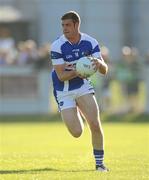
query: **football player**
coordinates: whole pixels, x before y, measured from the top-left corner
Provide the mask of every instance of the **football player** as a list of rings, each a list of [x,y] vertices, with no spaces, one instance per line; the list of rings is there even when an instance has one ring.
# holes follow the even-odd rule
[[[81,113],[88,123],[90,128],[92,141],[93,150],[93,154],[95,159],[95,166],[96,170],[105,172],[108,171],[103,161],[104,157],[104,141],[103,132],[100,119],[99,112],[99,108],[94,93],[94,89],[91,83],[87,78],[80,75],[76,72],[75,67],[77,60],[84,56],[92,56],[93,61],[96,68],[101,74],[106,74],[108,70],[108,66],[104,61],[101,55],[99,46],[97,40],[90,36],[84,33],[80,32],[80,16],[75,11],[70,11],[66,13],[61,17],[63,35],[54,41],[51,46],[51,58],[53,66],[52,79],[53,80],[54,94],[63,120],[72,136],[77,138],[81,136],[83,129],[83,122],[80,114]]]

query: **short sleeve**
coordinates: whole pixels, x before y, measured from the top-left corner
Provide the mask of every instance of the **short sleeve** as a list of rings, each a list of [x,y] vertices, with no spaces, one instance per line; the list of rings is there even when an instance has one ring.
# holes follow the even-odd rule
[[[95,39],[93,39],[92,44],[93,49],[92,50],[92,55],[93,57],[100,58],[102,60],[103,60],[100,49],[98,41]]]
[[[61,54],[60,44],[58,42],[54,42],[51,46],[51,55],[50,53],[51,57],[52,65],[56,65],[63,64],[65,63],[63,57],[62,52]]]

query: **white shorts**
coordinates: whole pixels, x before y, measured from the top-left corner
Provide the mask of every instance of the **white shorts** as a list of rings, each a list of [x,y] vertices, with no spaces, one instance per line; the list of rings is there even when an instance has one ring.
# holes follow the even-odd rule
[[[60,111],[66,109],[76,107],[76,100],[77,98],[86,94],[90,94],[92,93],[94,94],[95,92],[93,86],[88,82],[84,84],[80,87],[80,88],[66,92],[62,91],[56,91],[56,97],[55,97],[57,101],[58,105]]]

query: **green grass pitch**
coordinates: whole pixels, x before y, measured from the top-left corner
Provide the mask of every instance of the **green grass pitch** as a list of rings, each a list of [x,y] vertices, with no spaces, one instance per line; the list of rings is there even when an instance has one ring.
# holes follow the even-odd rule
[[[105,134],[105,162],[111,171],[107,173],[96,172],[94,169],[94,160],[92,154],[92,149],[89,128],[85,126],[84,132],[80,138],[76,139],[70,135],[62,122],[53,122],[25,123],[0,123],[0,180],[147,180],[149,176],[149,127],[147,123],[103,123],[103,127]]]

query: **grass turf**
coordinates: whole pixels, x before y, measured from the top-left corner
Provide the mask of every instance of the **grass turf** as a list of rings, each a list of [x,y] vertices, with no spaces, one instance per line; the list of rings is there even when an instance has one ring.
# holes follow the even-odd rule
[[[39,123],[20,123],[0,123],[0,179],[3,180],[77,180],[118,180],[147,180],[149,176],[148,164],[149,160],[149,132],[148,123],[140,124],[142,123],[103,123],[103,127],[105,134],[105,163],[110,168],[110,172],[106,173],[102,173],[94,171],[94,160],[92,156],[92,149],[89,130],[86,125],[83,134],[79,139],[72,138],[67,131],[63,123],[59,122],[55,122],[51,123],[47,122]]]

